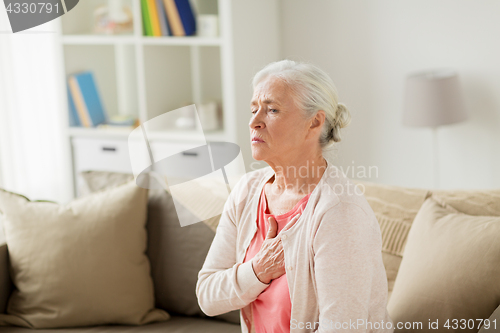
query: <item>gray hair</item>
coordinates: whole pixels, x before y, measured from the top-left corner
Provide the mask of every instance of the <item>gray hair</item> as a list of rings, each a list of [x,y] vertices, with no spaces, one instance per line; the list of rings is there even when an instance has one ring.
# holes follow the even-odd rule
[[[255,75],[252,82],[254,88],[262,81],[269,77],[274,77],[279,79],[286,84],[287,87],[293,91],[296,105],[305,112],[305,117],[308,119],[316,115],[319,110],[323,110],[326,116],[319,142],[322,149],[330,147],[336,142],[341,141],[340,130],[348,125],[351,120],[350,112],[344,104],[338,102],[338,98],[337,91],[333,82],[329,76],[323,71],[317,67],[311,64],[296,62],[289,59],[270,63],[257,73]]]

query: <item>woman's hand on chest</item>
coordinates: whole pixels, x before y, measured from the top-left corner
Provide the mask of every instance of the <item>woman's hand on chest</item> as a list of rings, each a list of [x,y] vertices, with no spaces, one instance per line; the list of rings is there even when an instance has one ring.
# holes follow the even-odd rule
[[[272,280],[277,278],[286,273],[283,247],[280,235],[277,234],[278,226],[277,222],[273,217],[269,217],[269,226],[267,235],[258,253],[252,259],[252,267],[258,279],[263,283],[269,284]],[[296,222],[300,216],[298,213],[282,230],[281,233],[291,228]]]

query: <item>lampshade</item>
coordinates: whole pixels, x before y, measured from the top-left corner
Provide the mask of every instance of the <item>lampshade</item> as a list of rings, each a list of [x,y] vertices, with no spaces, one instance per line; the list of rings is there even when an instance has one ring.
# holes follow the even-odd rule
[[[433,127],[460,122],[466,120],[467,116],[464,105],[458,76],[455,72],[447,70],[437,70],[418,73],[408,76],[406,81],[403,120],[403,125],[410,126]]]

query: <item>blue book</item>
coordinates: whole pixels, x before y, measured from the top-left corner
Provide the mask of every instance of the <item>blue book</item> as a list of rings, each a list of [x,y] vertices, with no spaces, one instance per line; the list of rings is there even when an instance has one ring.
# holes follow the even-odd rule
[[[187,36],[194,35],[196,32],[196,22],[193,10],[189,0],[175,0],[175,3],[184,28],[185,34]]]
[[[87,113],[91,121],[91,126],[96,126],[100,124],[105,123],[107,119],[106,113],[99,94],[98,89],[93,75],[91,71],[87,71],[72,75],[76,80],[84,102]]]
[[[68,84],[67,89],[68,98],[69,110],[69,126],[81,126],[81,125],[73,99]]]

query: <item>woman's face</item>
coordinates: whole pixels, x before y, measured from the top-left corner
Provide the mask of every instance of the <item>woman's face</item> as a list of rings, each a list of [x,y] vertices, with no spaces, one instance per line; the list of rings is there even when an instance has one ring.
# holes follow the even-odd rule
[[[251,105],[252,116],[249,124],[250,131],[252,155],[254,159],[278,164],[283,163],[289,163],[295,160],[304,158],[303,153],[311,153],[311,146],[314,141],[314,136],[311,132],[320,133],[316,130],[311,131],[311,124],[312,120],[305,119],[303,111],[298,108],[294,102],[292,93],[288,87],[279,79],[271,77],[263,80],[255,87]]]

